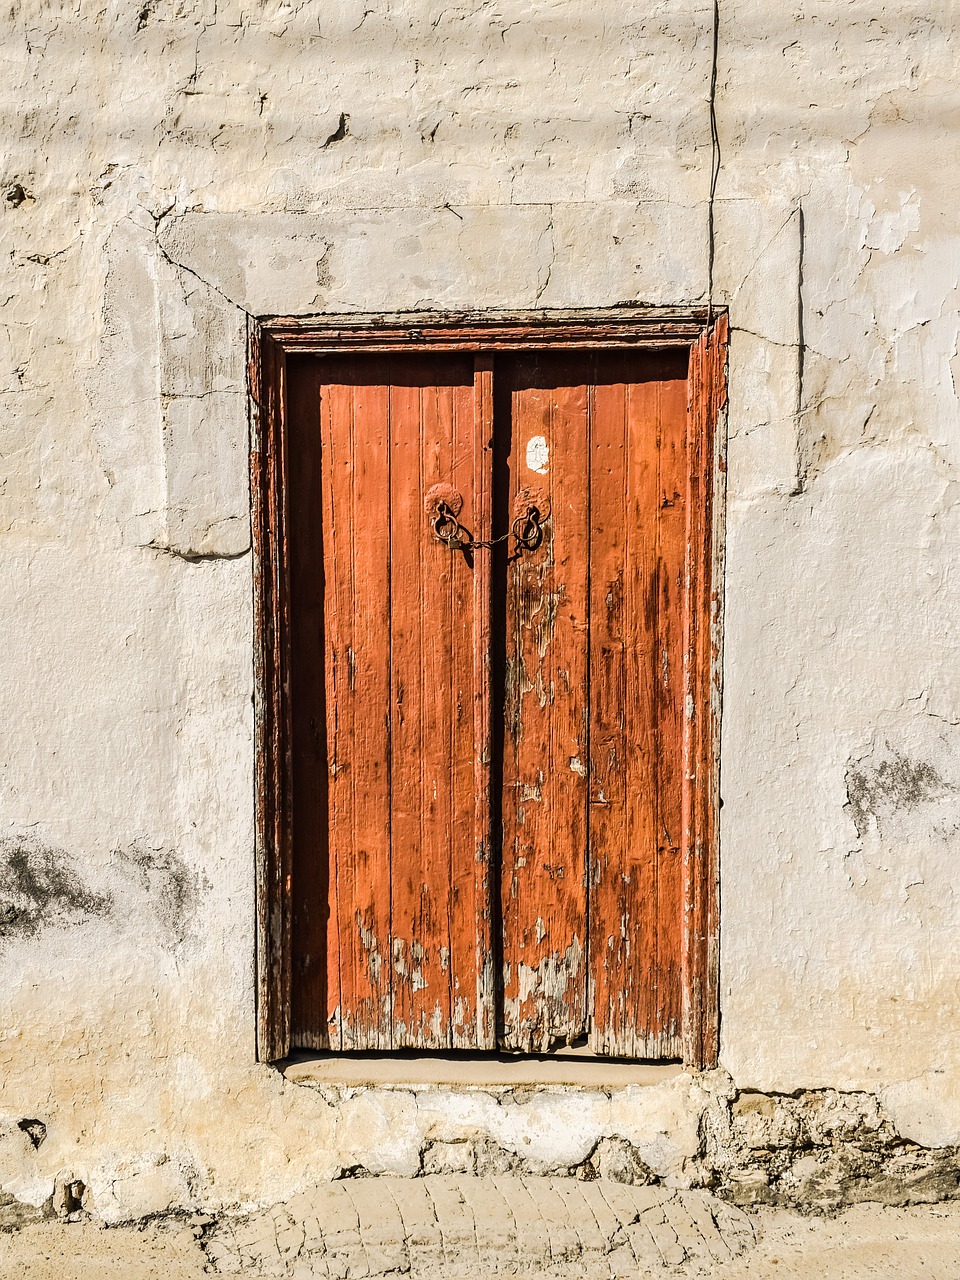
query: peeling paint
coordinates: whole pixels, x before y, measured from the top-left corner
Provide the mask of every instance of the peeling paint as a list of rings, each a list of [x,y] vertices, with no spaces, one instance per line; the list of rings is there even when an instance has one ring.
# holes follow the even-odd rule
[[[516,1034],[521,1042],[526,1038],[527,1051],[549,1051],[557,1038],[565,1042],[569,1037],[567,1029],[569,1021],[568,990],[576,986],[584,956],[580,939],[575,935],[565,951],[545,956],[535,967],[520,963],[516,970],[516,996],[505,1000],[505,1012],[517,1029]],[[546,936],[542,921],[538,920],[536,929],[538,943]],[[536,1011],[536,1023],[526,1014],[527,1009]],[[510,974],[505,981],[510,990]]]
[[[382,959],[379,948],[379,943],[375,933],[364,921],[362,914],[358,909],[355,917],[356,923],[362,946],[366,954],[368,968],[371,982],[375,985],[379,985],[381,975]]]
[[[547,474],[549,470],[549,451],[546,439],[542,436],[535,436],[529,439],[526,448],[526,465],[529,470],[541,475]]]
[[[898,810],[910,810],[957,792],[958,784],[943,779],[929,761],[911,759],[891,746],[889,742],[884,742],[869,756],[849,761],[846,773],[847,804],[860,837],[864,838],[871,823],[880,824],[885,817]]]

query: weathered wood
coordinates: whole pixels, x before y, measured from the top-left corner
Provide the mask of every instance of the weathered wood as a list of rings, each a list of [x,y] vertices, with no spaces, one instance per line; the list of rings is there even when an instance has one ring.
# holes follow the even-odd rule
[[[489,751],[478,761],[477,736],[489,739],[489,671],[483,648],[489,641],[489,575],[469,555],[441,543],[430,526],[424,498],[434,484],[445,483],[465,495],[461,518],[477,537],[489,535],[490,370],[476,374],[472,357],[354,357],[313,360],[316,372],[301,377],[289,402],[300,466],[291,482],[295,538],[294,683],[298,810],[295,831],[297,892],[317,899],[297,909],[294,945],[299,987],[294,1004],[294,1042],[312,1048],[455,1048],[493,1045],[494,1024],[489,956]],[[487,417],[486,446],[478,446],[478,420]],[[310,775],[322,763],[326,780]]]
[[[251,521],[254,558],[255,766],[255,811],[257,898],[257,1055],[260,1060],[273,1061],[289,1053],[291,978],[290,915],[291,907],[291,779],[289,685],[288,577],[285,522],[286,456],[283,417],[285,386],[285,358],[283,348],[255,324],[249,334],[251,406]]]
[[[320,363],[314,359],[293,356],[288,359],[287,393],[289,450],[296,463],[288,471],[287,509],[291,607],[289,611],[292,760],[292,947],[291,1023],[300,1046],[321,1049],[329,1047],[326,995],[328,916],[330,880],[328,856],[318,837],[327,829],[329,800],[326,689],[324,674],[324,596],[320,418]]]
[[[328,316],[323,318],[277,317],[267,323],[268,330],[285,349],[327,353],[336,351],[399,352],[454,350],[471,351],[515,351],[527,348],[554,348],[590,351],[605,347],[652,348],[680,347],[686,350],[702,331],[706,317],[706,309],[644,308],[621,308],[615,312],[580,310],[492,315],[484,313],[439,314],[435,312],[412,313],[390,316]]]
[[[721,539],[715,536],[715,492],[723,493],[724,439],[719,429],[726,404],[727,315],[721,314],[691,347],[688,386],[687,606],[684,623],[684,679],[685,683],[683,841],[684,926],[683,931],[683,1057],[692,1066],[706,1068],[716,1064],[719,1051],[719,855],[717,835],[719,800],[719,732],[721,661],[719,633],[722,607]]]
[[[626,776],[629,757],[628,736],[649,726],[651,716],[642,713],[636,689],[628,701],[626,627],[630,617],[625,599],[625,562],[631,545],[624,505],[630,456],[625,385],[594,386],[594,415],[590,429],[589,482],[590,528],[590,675],[589,826],[589,947],[592,984],[590,1046],[601,1054],[617,1041],[619,1028],[633,1024],[630,984],[626,980],[631,951],[637,944],[636,932],[627,936],[625,925],[632,913],[623,891],[631,884],[631,871],[623,864],[628,810]],[[642,750],[637,757],[644,766],[651,756]]]
[[[511,515],[520,516],[532,504],[546,517],[542,545],[512,558],[507,590],[506,748],[504,754],[504,837],[501,892],[503,932],[503,1033],[506,1046],[530,1051],[580,1039],[587,1031],[587,897],[588,611],[589,520],[587,478],[589,384],[585,369],[591,358],[542,355],[515,357],[504,371],[511,392]]]
[[[332,889],[331,916],[336,925],[328,938],[329,981],[327,1007],[331,1044],[340,1049],[388,1049],[392,1043],[390,935],[390,653],[385,641],[390,623],[389,394],[381,364],[362,359],[324,368],[320,390],[323,508],[323,572],[326,585],[325,640],[328,776],[328,839]]]
[[[655,1010],[651,1027],[652,1057],[679,1056],[681,1045],[682,990],[681,967],[683,912],[682,869],[682,811],[684,784],[682,751],[684,698],[684,618],[687,607],[685,583],[687,474],[686,369],[674,367],[674,377],[662,376],[657,385],[658,524],[656,574],[656,699],[655,722],[656,796],[656,895]]]
[[[391,374],[391,521],[392,783],[391,944],[394,995],[393,1047],[443,1048],[476,1046],[477,1003],[476,936],[480,904],[476,898],[475,706],[474,565],[467,555],[440,542],[429,525],[424,498],[435,484],[449,485],[464,497],[460,519],[471,529],[476,524],[474,361],[461,357],[437,359],[413,356],[402,362],[404,383]]]
[[[660,370],[649,355],[619,359],[617,369],[606,357],[606,377],[596,385],[590,468],[591,512],[591,682],[590,928],[593,987],[591,1045],[599,1054],[657,1057],[656,1012],[657,956],[656,875],[657,722],[656,591],[658,499],[657,490],[657,406]]]
[[[499,913],[494,911],[494,858],[500,847],[493,831],[492,762],[494,752],[492,718],[491,661],[492,555],[477,556],[473,576],[473,688],[474,834],[476,845],[473,869],[473,921],[463,907],[457,914],[456,927],[469,936],[472,924],[475,935],[476,1008],[473,1035],[455,1005],[453,1036],[455,1048],[493,1049],[496,1045],[499,984],[494,968],[494,956],[499,953],[499,937],[494,939],[494,927],[499,928]],[[494,358],[486,353],[474,358],[473,531],[477,539],[490,539],[493,532],[494,370]]]

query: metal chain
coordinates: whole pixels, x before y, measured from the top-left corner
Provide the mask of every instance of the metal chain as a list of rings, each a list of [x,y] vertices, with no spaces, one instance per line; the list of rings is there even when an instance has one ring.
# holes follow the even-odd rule
[[[481,549],[490,549],[513,538],[517,545],[517,555],[524,550],[537,550],[543,539],[542,520],[546,519],[535,505],[529,506],[525,514],[517,517],[506,534],[490,539],[476,539],[459,521],[452,509],[445,503],[440,503],[433,524],[434,531],[439,539],[450,547],[466,551]]]

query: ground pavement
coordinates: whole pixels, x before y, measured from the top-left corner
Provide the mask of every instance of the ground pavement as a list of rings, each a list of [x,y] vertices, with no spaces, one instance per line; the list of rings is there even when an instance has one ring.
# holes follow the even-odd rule
[[[434,1176],[417,1179],[357,1178],[318,1187],[272,1209],[215,1222],[195,1216],[120,1228],[102,1228],[90,1220],[45,1222],[0,1236],[0,1280],[196,1280],[217,1275],[312,1280],[464,1280],[504,1276],[541,1280],[797,1280],[960,1280],[960,1203],[897,1209],[864,1204],[833,1218],[807,1217],[781,1210],[747,1214],[703,1193],[564,1178]]]

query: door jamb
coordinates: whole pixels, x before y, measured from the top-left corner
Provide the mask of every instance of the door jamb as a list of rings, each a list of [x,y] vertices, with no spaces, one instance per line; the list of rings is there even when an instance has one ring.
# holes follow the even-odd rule
[[[290,720],[289,570],[287,549],[286,356],[353,351],[384,352],[687,347],[690,352],[687,413],[689,454],[686,589],[684,616],[683,865],[684,893],[682,1038],[685,1064],[701,1070],[716,1065],[719,1049],[719,736],[721,703],[723,543],[725,500],[727,314],[723,309],[617,308],[611,310],[489,314],[408,313],[395,316],[344,316],[251,320],[248,329],[251,446],[250,463],[252,540],[254,556],[254,659],[257,1059],[269,1063],[288,1056],[290,1045],[292,860],[292,769]]]

